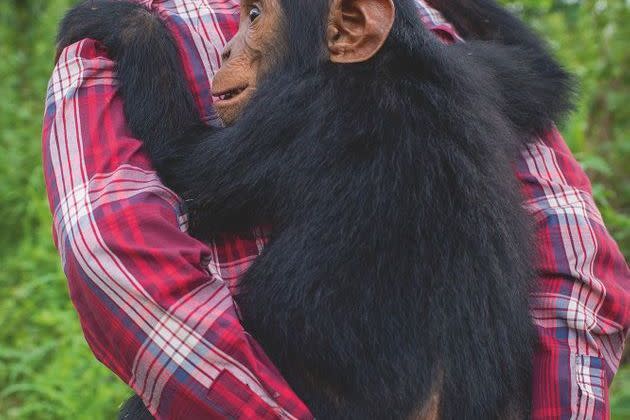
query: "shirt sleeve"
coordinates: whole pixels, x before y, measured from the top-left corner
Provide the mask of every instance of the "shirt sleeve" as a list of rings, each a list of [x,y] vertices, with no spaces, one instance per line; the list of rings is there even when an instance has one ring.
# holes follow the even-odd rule
[[[539,341],[534,360],[532,419],[608,419],[610,415],[609,386],[619,365],[630,320],[630,270],[617,245],[606,229],[592,196],[591,185],[586,175],[572,155],[557,130],[553,130],[544,138],[528,147],[517,164],[517,175],[522,185],[528,210],[533,214],[535,222],[535,237],[538,250],[536,261],[537,278],[531,293],[531,309]]]
[[[176,196],[161,184],[142,150],[140,142],[129,135],[124,119],[121,100],[117,94],[112,62],[96,42],[86,39],[64,50],[49,83],[43,132],[43,158],[47,190],[54,219],[53,233],[68,281],[71,298],[76,307],[85,336],[96,357],[133,388],[157,418],[311,418],[308,409],[292,391],[261,349],[241,327],[227,285],[219,270],[208,271],[216,245],[207,246],[186,234],[186,217]],[[236,246],[253,242],[237,239],[229,243]]]

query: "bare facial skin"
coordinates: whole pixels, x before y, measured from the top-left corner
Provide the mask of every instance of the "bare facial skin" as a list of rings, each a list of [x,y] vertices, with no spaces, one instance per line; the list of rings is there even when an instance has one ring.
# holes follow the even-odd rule
[[[278,0],[242,0],[240,8],[241,16],[239,30],[232,40],[227,44],[222,55],[223,62],[221,67],[214,77],[212,91],[215,109],[225,125],[232,125],[241,113],[255,91],[257,83],[274,62],[278,50],[279,38],[278,31],[281,19],[281,10]]]
[[[283,18],[281,5],[278,0],[241,0],[239,30],[232,40],[226,45],[222,55],[223,63],[213,80],[212,92],[216,111],[226,126],[233,125],[251,98],[259,81],[273,66],[286,50],[280,37]],[[370,59],[380,50],[388,36],[393,24],[395,8],[392,0],[347,1],[343,0],[332,0],[327,31],[327,43],[330,61],[341,64],[362,62]]]

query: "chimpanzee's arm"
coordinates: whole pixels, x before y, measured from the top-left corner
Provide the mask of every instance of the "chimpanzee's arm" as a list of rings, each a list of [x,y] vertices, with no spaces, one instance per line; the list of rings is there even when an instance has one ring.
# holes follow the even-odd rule
[[[474,61],[473,66],[491,73],[504,101],[503,108],[507,116],[521,133],[526,141],[547,130],[552,121],[561,119],[571,107],[571,99],[572,78],[550,54],[544,41],[538,36],[520,19],[493,0],[429,0],[430,4],[441,12],[448,21],[455,26],[459,34],[465,38],[466,42],[453,45],[455,55],[462,57],[468,57]]]
[[[161,160],[171,152],[173,138],[182,136],[188,128],[201,125],[200,117],[185,79],[174,40],[162,22],[148,10],[137,4],[122,1],[106,0],[87,0],[69,11],[61,23],[58,38],[58,50],[87,37],[99,41],[107,48],[110,56],[116,63],[119,92],[124,99],[125,117],[134,136],[143,140],[155,166],[161,170]]]
[[[533,50],[544,48],[541,40],[524,22],[494,0],[428,0],[429,4],[440,12],[448,22],[454,25],[459,35],[468,41],[475,40],[492,41],[508,45],[518,45]]]
[[[463,66],[469,73],[468,77],[476,77],[481,82],[476,86],[476,94],[497,95],[490,102],[495,104],[511,122],[514,129],[520,134],[520,138],[525,142],[534,140],[536,135],[540,135],[550,129],[554,121],[560,121],[572,107],[572,78],[543,47],[533,48],[528,43],[508,45],[503,43],[483,41],[469,41],[444,48],[458,60],[464,60]]]
[[[269,154],[275,151],[271,148],[255,148],[266,156],[252,154],[251,142],[256,141],[255,133],[246,133],[234,128],[211,128],[202,123],[183,71],[176,45],[169,31],[159,18],[143,7],[132,3],[108,0],[95,0],[82,3],[67,14],[61,25],[58,41],[59,49],[84,38],[92,38],[101,41],[108,49],[111,56],[117,63],[117,75],[120,93],[124,100],[125,115],[133,135],[141,140],[163,182],[187,201],[193,203],[194,209],[212,217],[212,222],[222,226],[225,218],[240,219],[241,223],[249,221],[253,208],[261,218],[264,207],[257,199],[265,196],[265,181],[269,176],[270,165],[260,165],[262,159],[269,161]]]

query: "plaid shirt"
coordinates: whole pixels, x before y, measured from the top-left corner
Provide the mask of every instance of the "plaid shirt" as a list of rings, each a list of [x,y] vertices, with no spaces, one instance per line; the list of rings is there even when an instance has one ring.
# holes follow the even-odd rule
[[[98,43],[86,39],[65,49],[55,69],[48,88],[43,135],[44,171],[54,224],[53,233],[87,341],[97,358],[133,388],[158,418],[312,418],[308,411],[258,345],[241,327],[230,292],[265,244],[266,232],[259,227],[248,234],[217,235],[206,245],[186,235],[186,217],[176,196],[161,184],[137,140],[131,137],[126,127],[120,98],[116,95],[115,66]],[[618,366],[630,315],[630,273],[622,255],[607,231],[592,198],[589,181],[556,131],[527,148],[515,168],[526,198],[526,205],[535,218],[539,256],[536,262],[539,275],[531,296],[532,315],[540,337],[534,363],[533,418],[609,418],[608,387]],[[180,46],[186,74],[200,108],[210,123],[216,119],[211,108],[210,82],[220,63],[220,51],[238,27],[238,0],[142,0],[166,20]],[[449,23],[419,0],[420,15],[425,24],[446,42],[459,40]]]

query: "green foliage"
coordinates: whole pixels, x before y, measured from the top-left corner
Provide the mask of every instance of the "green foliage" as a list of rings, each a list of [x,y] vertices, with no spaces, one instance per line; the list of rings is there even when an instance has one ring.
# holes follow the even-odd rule
[[[547,38],[560,60],[576,75],[579,82],[579,100],[574,114],[562,128],[567,143],[589,175],[593,184],[593,192],[608,227],[627,257],[630,252],[630,153],[630,74],[630,50],[627,43],[630,38],[630,28],[627,23],[630,18],[630,3],[626,0],[503,0],[510,8],[523,15],[536,30]]]
[[[41,125],[46,86],[53,64],[55,31],[60,15],[71,5],[72,0],[0,1],[0,85],[0,180],[0,271],[0,419],[52,419],[73,418],[80,419],[115,418],[117,407],[131,392],[116,377],[95,360],[83,338],[77,317],[68,296],[65,280],[51,236],[51,217],[45,193],[41,165]]]
[[[610,398],[612,409],[612,420],[626,420],[630,419],[630,366],[626,365],[617,374],[610,391]]]
[[[42,181],[40,141],[41,123],[46,85],[53,63],[56,24],[63,12],[75,0],[5,0],[0,2],[0,107],[0,230],[0,356],[0,419],[114,418],[117,406],[130,393],[125,385],[95,360],[83,339],[78,320],[68,296],[64,278],[51,236],[51,218]],[[580,100],[574,116],[562,127],[568,143],[593,180],[594,193],[608,226],[627,257],[630,251],[630,186],[628,168],[630,145],[629,130],[628,38],[629,6],[627,0],[507,0],[506,4],[527,18],[536,29],[547,37],[560,58],[578,77],[581,83]],[[624,368],[618,375],[611,391],[614,419],[630,418],[630,368]]]

